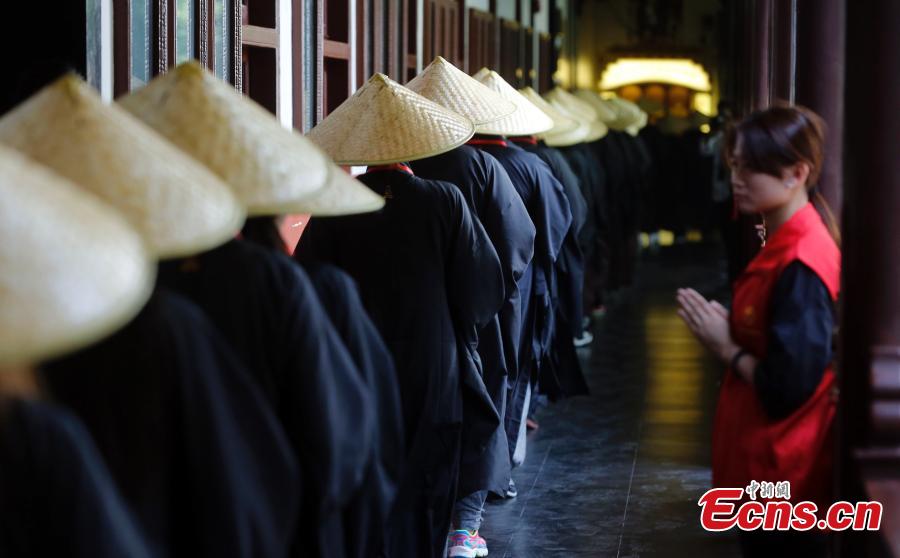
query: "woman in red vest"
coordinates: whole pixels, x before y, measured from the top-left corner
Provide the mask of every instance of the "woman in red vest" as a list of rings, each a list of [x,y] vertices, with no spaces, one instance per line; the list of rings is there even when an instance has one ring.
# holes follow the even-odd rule
[[[830,503],[833,425],[836,404],[835,378],[832,366],[832,336],[840,278],[840,255],[837,227],[824,199],[814,190],[823,161],[824,134],[822,120],[810,110],[799,107],[777,107],[752,114],[730,132],[726,147],[737,210],[764,216],[766,238],[762,249],[735,282],[731,312],[717,302],[708,301],[691,288],[678,290],[679,314],[699,340],[729,365],[721,386],[713,433],[713,486],[743,488],[753,481],[790,482],[790,500],[795,503],[811,499],[819,506],[819,518]],[[741,545],[745,556],[824,556],[827,542],[823,533],[815,528],[810,531],[741,531]],[[822,217],[810,201],[813,196],[823,209]]]

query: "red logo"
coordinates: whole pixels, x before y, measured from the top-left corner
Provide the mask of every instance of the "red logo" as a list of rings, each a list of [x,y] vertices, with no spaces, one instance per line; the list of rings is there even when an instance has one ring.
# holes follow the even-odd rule
[[[725,531],[736,527],[745,531],[761,529],[765,531],[784,531],[791,530],[806,531],[815,528],[822,530],[841,531],[850,529],[859,531],[880,529],[883,510],[882,504],[876,501],[855,503],[840,501],[832,504],[821,518],[817,517],[818,508],[815,503],[807,501],[796,503],[790,502],[790,483],[753,482],[745,488],[717,488],[707,491],[698,501],[701,511],[700,518],[701,526],[708,531]],[[760,500],[756,499],[758,491]],[[745,500],[745,494],[750,498]]]

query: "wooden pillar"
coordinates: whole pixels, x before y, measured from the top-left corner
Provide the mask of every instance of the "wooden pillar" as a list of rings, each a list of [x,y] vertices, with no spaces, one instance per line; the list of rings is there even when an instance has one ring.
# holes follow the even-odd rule
[[[841,142],[843,122],[843,111],[845,44],[845,12],[846,0],[797,0],[797,61],[796,102],[810,108],[823,117],[828,126],[828,137],[825,162],[819,187],[823,195],[836,213],[840,212],[842,199],[840,182],[841,178]]]
[[[887,556],[886,546],[900,556],[900,375],[900,219],[896,218],[900,202],[900,158],[897,151],[897,131],[900,127],[897,99],[900,94],[900,33],[900,3],[894,0],[846,3],[846,60],[846,106],[843,135],[844,147],[843,266],[840,376],[841,400],[839,423],[840,478],[838,499],[851,501],[875,499],[884,502],[884,519],[879,533],[843,532],[838,535],[841,557]],[[836,55],[825,40],[819,46],[822,56]],[[842,11],[824,16],[825,22],[842,21]],[[835,6],[835,0],[814,3],[819,10]],[[823,68],[812,74],[823,79],[831,70]]]
[[[753,39],[752,62],[753,74],[752,107],[754,111],[766,108],[770,105],[771,95],[770,65],[771,57],[772,0],[755,0],[753,12]]]
[[[797,0],[780,0],[775,3],[773,16],[774,22],[772,44],[772,101],[790,104],[794,102],[795,96],[797,8]]]

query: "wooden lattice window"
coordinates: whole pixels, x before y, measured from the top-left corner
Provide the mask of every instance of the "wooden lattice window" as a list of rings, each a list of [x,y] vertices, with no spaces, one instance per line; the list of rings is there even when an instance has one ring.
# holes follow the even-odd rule
[[[467,73],[474,73],[484,67],[495,69],[497,65],[494,55],[496,50],[495,19],[493,14],[475,9],[469,9],[469,51]]]
[[[243,72],[237,70],[241,62],[241,26],[245,12],[244,5],[237,0],[113,0],[114,64],[114,93],[118,96],[142,85],[160,73],[186,59],[197,59],[220,77],[241,87]]]

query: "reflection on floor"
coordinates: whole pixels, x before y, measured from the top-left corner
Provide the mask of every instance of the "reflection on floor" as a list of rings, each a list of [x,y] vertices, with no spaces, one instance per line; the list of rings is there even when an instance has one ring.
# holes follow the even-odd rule
[[[487,540],[492,558],[665,556],[698,558],[740,556],[734,534],[710,534],[700,527],[697,500],[710,486],[710,429],[721,368],[692,337],[675,313],[674,290],[681,286],[692,286],[704,294],[724,302],[724,264],[719,263],[718,248],[706,244],[669,247],[659,254],[643,257],[635,286],[609,303],[609,312],[594,325],[595,343],[583,355],[592,395],[554,404],[538,413],[539,430],[530,435],[526,463],[513,474],[520,492],[517,499],[489,504],[481,533]]]

